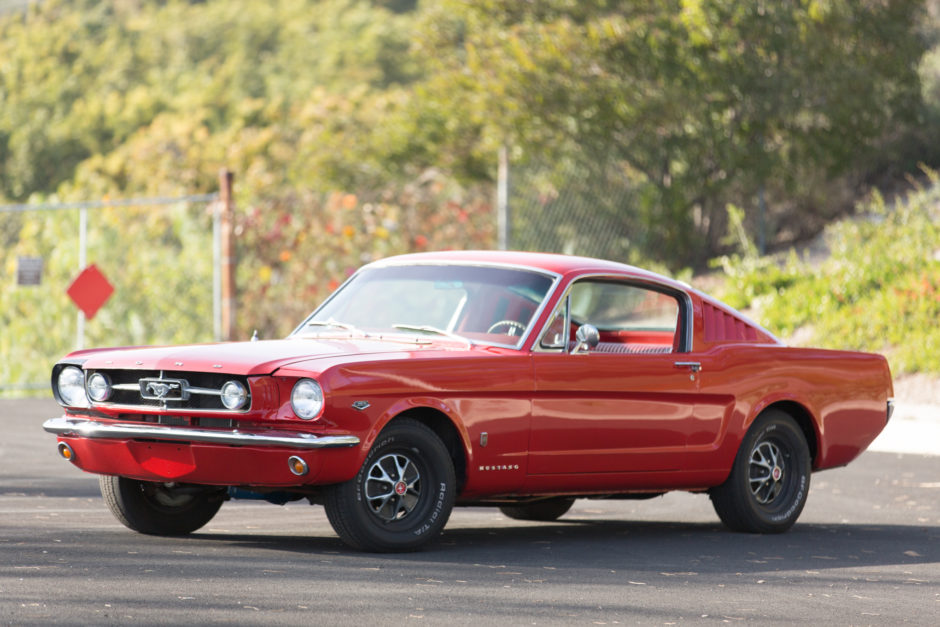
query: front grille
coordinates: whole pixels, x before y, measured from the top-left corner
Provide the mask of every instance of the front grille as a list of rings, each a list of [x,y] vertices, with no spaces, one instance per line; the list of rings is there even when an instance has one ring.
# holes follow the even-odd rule
[[[122,406],[201,411],[243,412],[251,407],[250,390],[246,377],[215,373],[140,370],[87,370],[86,380],[96,372],[104,373],[110,379],[112,391],[107,401],[95,404],[101,406]],[[222,405],[220,394],[222,386],[227,382],[232,380],[239,381],[249,392],[249,399],[245,407],[238,410],[229,410]]]
[[[221,418],[213,418],[198,416],[183,416],[151,414],[122,414],[117,415],[117,420],[124,422],[135,422],[170,426],[199,427],[231,430],[243,427],[250,427],[252,423],[244,423],[233,419]]]

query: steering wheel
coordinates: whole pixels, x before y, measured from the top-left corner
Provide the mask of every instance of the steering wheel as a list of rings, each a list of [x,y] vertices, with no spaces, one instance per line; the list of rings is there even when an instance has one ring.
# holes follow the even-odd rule
[[[502,320],[495,323],[488,328],[487,333],[496,333],[499,328],[504,326],[509,328],[505,334],[511,336],[516,336],[518,331],[519,336],[526,329],[525,325],[515,320]]]

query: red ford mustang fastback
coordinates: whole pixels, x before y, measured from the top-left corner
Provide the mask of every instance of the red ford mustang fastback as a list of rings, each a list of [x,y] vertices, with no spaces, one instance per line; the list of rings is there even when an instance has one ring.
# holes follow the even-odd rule
[[[395,257],[364,266],[284,340],[174,347],[89,350],[72,353],[52,368],[52,388],[66,415],[46,421],[44,429],[57,435],[60,454],[83,470],[99,474],[102,495],[118,520],[131,529],[148,534],[187,534],[206,524],[229,497],[264,498],[278,503],[301,499],[324,505],[333,528],[349,546],[376,551],[414,550],[440,534],[454,505],[495,505],[512,518],[548,521],[563,516],[576,498],[647,498],[675,489],[708,493],[721,520],[733,530],[773,534],[791,528],[804,507],[812,471],[844,465],[864,451],[890,419],[892,386],[886,359],[872,354],[786,347],[770,333],[728,307],[685,285],[634,267],[592,259],[531,253],[449,252]]]

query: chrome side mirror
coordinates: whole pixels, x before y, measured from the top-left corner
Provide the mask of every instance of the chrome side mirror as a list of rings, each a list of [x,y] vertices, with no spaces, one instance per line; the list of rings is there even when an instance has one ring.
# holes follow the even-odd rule
[[[575,337],[576,343],[573,353],[587,353],[592,348],[596,347],[600,340],[599,332],[597,328],[590,324],[583,324],[577,329]]]

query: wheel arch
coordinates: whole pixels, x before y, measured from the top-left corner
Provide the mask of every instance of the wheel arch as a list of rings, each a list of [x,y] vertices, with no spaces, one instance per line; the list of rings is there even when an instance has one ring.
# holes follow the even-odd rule
[[[414,407],[401,412],[395,416],[384,425],[383,429],[403,418],[409,418],[421,423],[433,431],[443,442],[453,462],[457,483],[457,493],[461,491],[467,480],[467,450],[461,432],[448,415],[437,409],[430,407]]]
[[[777,410],[791,417],[803,433],[810,451],[810,455],[814,468],[817,464],[819,446],[818,445],[819,437],[817,423],[807,408],[795,401],[786,400],[788,401],[779,401],[771,404],[761,410],[760,415],[770,410]]]

